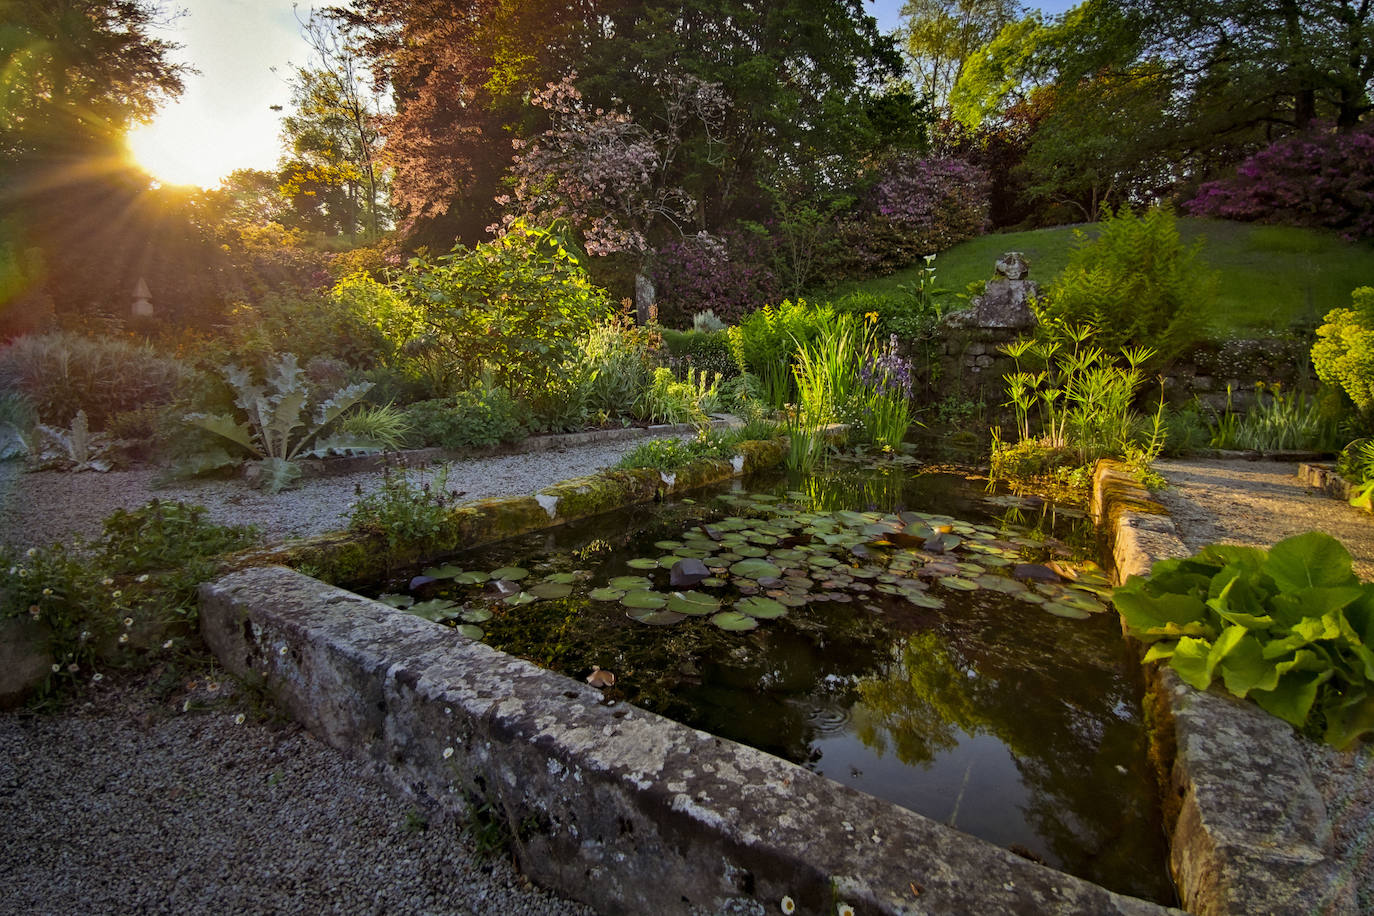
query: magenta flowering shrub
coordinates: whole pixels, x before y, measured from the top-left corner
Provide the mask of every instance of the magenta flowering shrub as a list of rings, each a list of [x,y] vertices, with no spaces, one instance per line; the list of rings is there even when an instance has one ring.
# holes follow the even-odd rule
[[[1204,184],[1184,208],[1192,215],[1337,230],[1350,239],[1374,237],[1374,124],[1353,132],[1337,133],[1327,127],[1278,141],[1240,164],[1234,176]]]
[[[653,274],[660,322],[668,328],[690,328],[696,313],[708,309],[727,324],[735,324],[746,314],[767,304],[775,304],[782,299],[781,282],[771,264],[772,254],[768,238],[735,230],[728,230],[718,236],[702,235],[668,243],[659,249]]]
[[[846,273],[886,273],[908,266],[925,255],[939,252],[985,232],[989,228],[990,187],[986,172],[962,159],[943,157],[921,158],[908,156],[894,159],[872,187],[864,210],[841,227]]]

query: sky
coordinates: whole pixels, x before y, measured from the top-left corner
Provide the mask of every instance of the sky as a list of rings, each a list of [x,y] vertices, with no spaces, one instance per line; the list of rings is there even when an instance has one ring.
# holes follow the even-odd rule
[[[131,133],[129,140],[134,157],[154,176],[165,183],[213,186],[235,168],[274,168],[281,152],[278,134],[281,112],[271,110],[273,105],[288,106],[290,94],[288,81],[293,65],[306,64],[309,52],[299,33],[298,15],[305,19],[311,5],[302,2],[299,15],[290,0],[178,0],[174,5],[187,11],[161,36],[185,46],[175,56],[200,71],[187,77],[185,93],[160,111],[152,124]],[[897,28],[903,0],[869,0],[866,5],[885,32]],[[1069,0],[1041,0],[1038,8],[1047,13],[1060,13],[1074,4]]]

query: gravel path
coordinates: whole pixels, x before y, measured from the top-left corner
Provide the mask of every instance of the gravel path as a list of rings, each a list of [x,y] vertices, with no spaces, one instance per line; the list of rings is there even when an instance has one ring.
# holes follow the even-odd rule
[[[155,490],[152,483],[159,471],[143,469],[102,473],[25,472],[21,461],[0,462],[0,542],[18,547],[43,546],[78,535],[93,538],[100,534],[102,520],[117,508],[133,509],[153,498],[204,505],[212,521],[221,524],[256,524],[262,529],[265,542],[271,543],[343,528],[358,487],[369,493],[381,485],[381,471],[308,479],[295,488],[270,496],[237,479],[191,481]],[[466,493],[466,499],[530,494],[557,481],[589,474],[614,463],[643,439],[596,444],[531,453],[449,462],[448,488]]]
[[[1296,464],[1270,461],[1174,460],[1155,464],[1171,486],[1157,495],[1172,515],[1184,544],[1194,550],[1216,541],[1266,547],[1290,536],[1312,530],[1322,530],[1340,539],[1352,555],[1357,574],[1364,580],[1374,579],[1374,518],[1298,481]],[[1333,827],[1335,854],[1344,865],[1346,879],[1355,882],[1361,912],[1374,914],[1374,748],[1367,747],[1355,752],[1339,753],[1323,744],[1303,739],[1302,746],[1317,788],[1324,798]]]
[[[433,820],[385,791],[367,771],[297,727],[256,721],[252,703],[211,670],[162,697],[151,686],[156,673],[96,690],[59,715],[0,714],[0,912],[30,914],[215,914],[257,913],[498,914],[513,916],[588,914],[592,911],[532,887],[502,859],[484,860],[453,820]],[[366,491],[380,484],[380,471],[311,481],[271,498],[236,481],[199,482],[160,490],[149,489],[154,471],[139,470],[101,474],[23,473],[18,462],[0,462],[0,537],[21,548],[100,532],[102,519],[116,508],[135,508],[154,496],[200,503],[218,523],[255,523],[269,542],[339,528],[360,484]],[[621,442],[452,463],[448,484],[473,498],[531,493],[550,484],[611,465],[638,442]]]

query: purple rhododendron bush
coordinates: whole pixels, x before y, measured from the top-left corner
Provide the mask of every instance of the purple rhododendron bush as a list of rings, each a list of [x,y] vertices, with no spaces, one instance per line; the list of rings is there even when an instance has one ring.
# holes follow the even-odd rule
[[[1349,132],[1336,133],[1329,125],[1276,142],[1243,162],[1234,176],[1202,185],[1196,197],[1185,205],[1191,215],[1329,229],[1340,232],[1349,240],[1374,237],[1374,124]]]

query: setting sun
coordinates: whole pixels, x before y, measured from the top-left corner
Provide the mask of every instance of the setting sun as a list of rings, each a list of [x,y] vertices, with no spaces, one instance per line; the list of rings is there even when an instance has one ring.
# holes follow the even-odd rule
[[[207,188],[216,186],[225,175],[243,165],[243,151],[219,135],[215,125],[180,111],[175,111],[169,116],[131,130],[126,139],[130,155],[137,164],[160,182],[173,185],[193,185]]]

